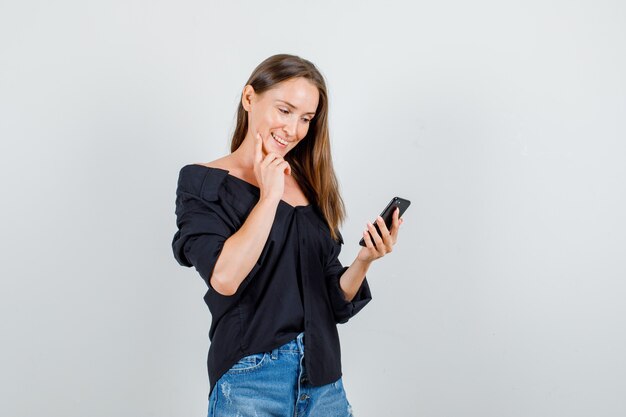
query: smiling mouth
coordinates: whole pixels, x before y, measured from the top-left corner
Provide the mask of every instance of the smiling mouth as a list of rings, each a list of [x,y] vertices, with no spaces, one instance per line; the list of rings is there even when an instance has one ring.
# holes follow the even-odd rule
[[[277,137],[272,133],[271,134],[272,138],[282,146],[285,147],[287,146],[288,142]]]

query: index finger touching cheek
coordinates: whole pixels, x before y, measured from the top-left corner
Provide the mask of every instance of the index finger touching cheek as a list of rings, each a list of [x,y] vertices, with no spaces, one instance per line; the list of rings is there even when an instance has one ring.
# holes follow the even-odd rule
[[[258,164],[262,161],[263,157],[263,152],[262,150],[263,142],[261,134],[257,132],[256,136],[255,145],[255,160]]]

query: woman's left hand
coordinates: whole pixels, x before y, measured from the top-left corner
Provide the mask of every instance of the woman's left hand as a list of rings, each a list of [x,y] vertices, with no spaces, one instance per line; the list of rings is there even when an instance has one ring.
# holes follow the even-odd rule
[[[391,232],[387,227],[382,217],[378,216],[376,222],[381,232],[382,237],[377,233],[375,226],[371,223],[367,222],[367,229],[363,232],[363,236],[366,246],[361,249],[356,257],[359,261],[370,262],[380,258],[386,254],[392,252],[393,246],[397,242],[397,238],[400,225],[404,222],[398,217],[399,209],[396,208],[392,216],[392,221]],[[373,243],[370,234],[375,238]]]

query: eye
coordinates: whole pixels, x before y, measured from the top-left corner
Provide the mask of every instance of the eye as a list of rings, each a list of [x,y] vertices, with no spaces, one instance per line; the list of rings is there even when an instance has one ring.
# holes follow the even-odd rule
[[[307,123],[310,123],[311,121],[311,119],[303,118],[303,121]]]
[[[279,111],[284,114],[289,114],[289,111],[287,109],[283,108],[279,108]]]

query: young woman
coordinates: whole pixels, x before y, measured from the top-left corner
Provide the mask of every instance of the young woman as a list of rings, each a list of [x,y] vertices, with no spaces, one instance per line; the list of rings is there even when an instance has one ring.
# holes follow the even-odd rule
[[[185,165],[179,172],[176,202],[177,230],[172,243],[175,259],[183,266],[194,266],[209,288],[204,298],[212,315],[207,365],[210,382],[208,416],[221,416],[352,416],[351,409],[343,387],[337,324],[346,322],[372,299],[365,275],[371,263],[392,251],[402,221],[395,212],[391,230],[378,218],[382,238],[370,222],[363,234],[366,244],[349,267],[344,267],[338,259],[343,240],[338,228],[346,217],[332,163],[328,127],[328,97],[324,78],[312,63],[297,56],[281,54],[270,57],[256,67],[243,89],[230,154],[211,162]]]

